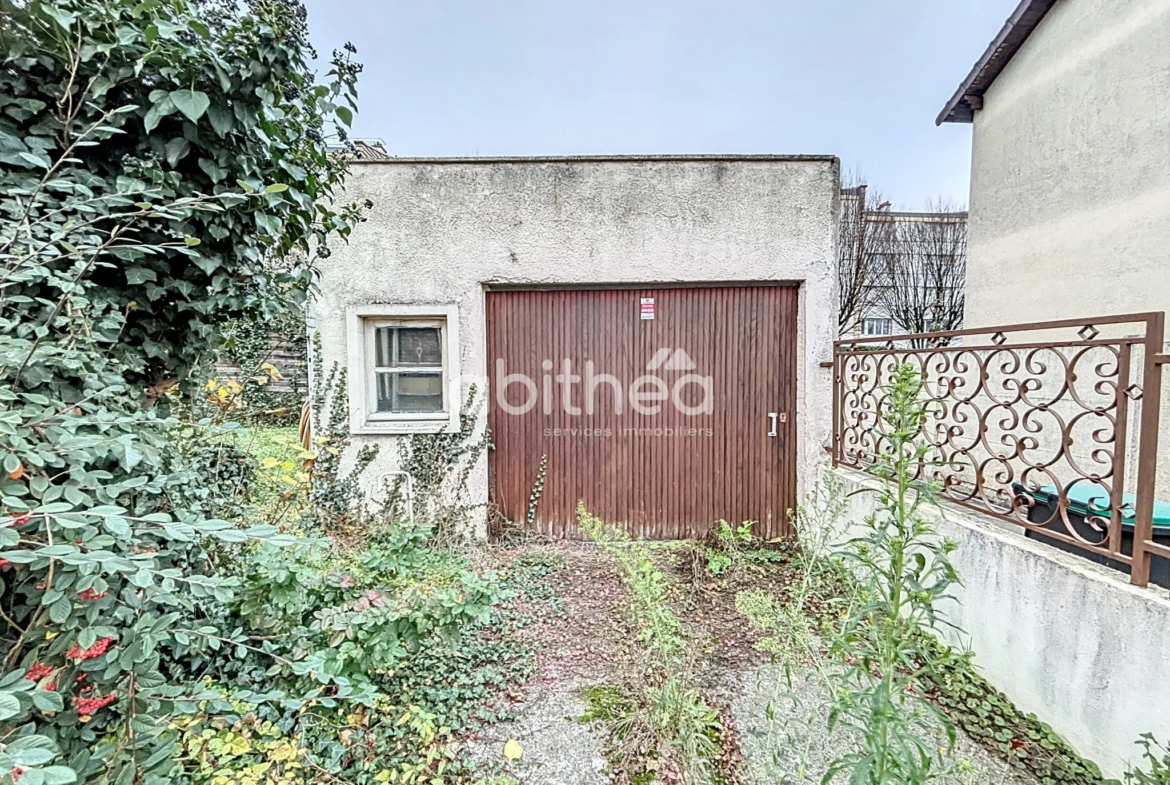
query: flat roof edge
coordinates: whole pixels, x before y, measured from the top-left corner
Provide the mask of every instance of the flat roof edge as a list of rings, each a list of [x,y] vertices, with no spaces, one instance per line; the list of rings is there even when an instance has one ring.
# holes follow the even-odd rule
[[[351,160],[350,164],[361,165],[401,164],[490,164],[511,163],[515,164],[534,163],[629,163],[645,162],[649,163],[672,162],[819,162],[840,163],[836,155],[806,154],[777,155],[773,154],[662,154],[658,155],[591,155],[569,156],[481,156],[449,157],[394,157],[365,160]]]

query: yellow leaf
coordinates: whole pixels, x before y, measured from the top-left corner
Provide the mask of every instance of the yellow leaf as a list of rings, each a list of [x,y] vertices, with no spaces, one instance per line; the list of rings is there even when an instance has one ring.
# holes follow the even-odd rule
[[[268,750],[267,757],[273,761],[283,761],[288,760],[294,757],[296,753],[296,749],[290,744],[285,743],[275,745]]]
[[[505,757],[513,761],[520,759],[523,754],[523,749],[519,742],[514,739],[509,739],[504,746],[503,752]]]
[[[280,465],[281,461],[274,457],[265,457],[261,463],[261,469],[269,469],[274,468]]]

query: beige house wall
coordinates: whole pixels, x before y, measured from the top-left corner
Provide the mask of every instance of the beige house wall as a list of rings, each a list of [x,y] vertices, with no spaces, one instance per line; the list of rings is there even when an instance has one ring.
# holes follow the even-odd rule
[[[970,327],[1170,309],[1170,0],[1059,0],[984,95],[974,119],[966,321]],[[1170,392],[1162,395],[1161,456],[1170,453]],[[1170,457],[1159,460],[1159,498],[1170,499]]]

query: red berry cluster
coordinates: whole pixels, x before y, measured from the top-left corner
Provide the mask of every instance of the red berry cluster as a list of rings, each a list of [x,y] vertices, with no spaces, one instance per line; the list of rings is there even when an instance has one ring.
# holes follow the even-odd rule
[[[67,659],[80,660],[84,660],[93,659],[103,655],[109,647],[114,638],[106,637],[98,640],[88,649],[81,650],[75,642],[66,654]]]
[[[43,690],[48,691],[55,692],[57,689],[57,684],[55,680],[44,685]]]
[[[88,588],[78,594],[80,600],[85,601],[91,601],[98,600],[108,595],[107,592],[96,593],[92,588]]]
[[[50,674],[53,670],[53,667],[47,664],[43,664],[35,661],[27,670],[25,674],[25,678],[32,681],[39,681]]]
[[[0,558],[0,568],[8,566],[11,562],[10,561],[6,559]]]
[[[112,693],[102,697],[75,697],[72,699],[76,710],[81,715],[91,715],[114,702],[116,698],[116,694]]]
[[[13,527],[22,525],[31,520],[32,514],[30,513],[26,513],[12,518],[10,522],[5,525],[8,527]]]

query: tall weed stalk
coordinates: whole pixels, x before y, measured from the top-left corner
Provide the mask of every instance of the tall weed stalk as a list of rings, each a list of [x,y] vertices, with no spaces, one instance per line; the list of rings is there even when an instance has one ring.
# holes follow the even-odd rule
[[[929,446],[920,437],[929,404],[921,399],[923,385],[917,370],[907,364],[898,368],[891,379],[883,409],[888,448],[880,456],[876,472],[885,479],[877,511],[865,520],[864,533],[850,540],[840,556],[856,582],[859,600],[832,643],[832,653],[845,666],[837,676],[836,700],[829,717],[830,728],[840,725],[852,728],[861,740],[858,749],[833,761],[822,781],[827,783],[841,772],[848,772],[850,785],[919,785],[939,777],[945,769],[937,741],[939,725],[945,730],[949,748],[953,748],[956,730],[947,717],[925,698],[920,675],[953,656],[948,649],[927,647],[923,634],[947,625],[937,606],[951,598],[950,591],[959,579],[948,558],[957,545],[940,537],[921,515],[922,505],[936,499],[936,489],[919,478],[928,461]]]

